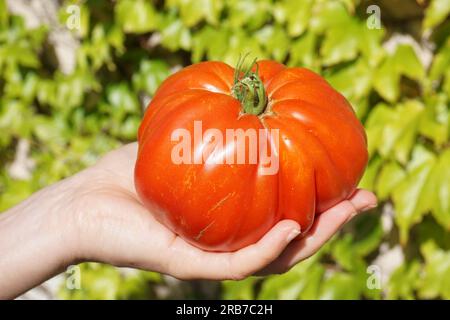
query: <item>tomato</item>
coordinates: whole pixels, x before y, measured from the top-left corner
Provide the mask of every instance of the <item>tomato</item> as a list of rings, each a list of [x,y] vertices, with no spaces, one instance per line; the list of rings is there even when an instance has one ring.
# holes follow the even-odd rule
[[[148,107],[138,133],[139,150],[135,170],[135,186],[140,199],[159,221],[190,243],[204,250],[217,251],[233,251],[256,242],[279,220],[292,219],[300,223],[303,234],[311,227],[315,216],[350,196],[354,192],[367,164],[368,157],[366,135],[350,104],[319,75],[305,68],[289,68],[276,62],[264,60],[256,63],[251,71],[237,71],[223,62],[204,62],[189,66],[170,76],[162,83]],[[192,162],[173,161],[174,149],[178,147],[180,135],[195,136],[200,123],[202,132],[211,129],[226,136],[228,130],[269,133],[257,136],[258,142],[267,142],[266,153],[279,163],[275,173],[262,172],[269,165],[261,147],[252,163],[247,155],[243,163],[228,161],[194,162],[216,138],[185,142],[192,150],[192,155],[179,154]],[[222,153],[205,153],[209,156],[236,158],[240,151],[250,152],[250,134],[244,140],[234,139],[224,140]]]

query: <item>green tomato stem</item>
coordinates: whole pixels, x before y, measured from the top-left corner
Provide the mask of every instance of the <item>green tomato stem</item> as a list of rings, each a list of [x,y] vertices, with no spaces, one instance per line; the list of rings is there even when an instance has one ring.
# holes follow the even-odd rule
[[[233,97],[240,101],[242,105],[243,113],[258,115],[262,114],[265,110],[267,105],[267,98],[263,82],[258,75],[258,70],[256,60],[252,63],[246,72],[241,77],[243,60],[240,59],[236,68],[234,82],[232,89],[232,93]],[[256,65],[256,71],[252,72],[253,65]]]

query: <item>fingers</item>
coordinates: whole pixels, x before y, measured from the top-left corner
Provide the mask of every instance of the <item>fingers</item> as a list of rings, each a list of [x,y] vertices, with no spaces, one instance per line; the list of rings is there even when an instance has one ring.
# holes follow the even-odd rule
[[[376,206],[377,200],[374,194],[365,190],[357,190],[350,199],[344,201],[335,206],[318,216],[312,227],[305,236],[305,237],[297,241],[291,243],[289,246],[277,260],[261,271],[261,275],[265,274],[280,273],[285,272],[300,261],[304,260],[316,252],[347,222],[359,213],[370,209]]]
[[[242,249],[231,256],[229,260],[229,264],[227,272],[231,279],[242,279],[253,274],[263,268],[278,257],[292,240],[300,234],[300,227],[296,222],[289,220],[285,220],[280,222],[267,234],[257,243]]]
[[[256,243],[232,253],[216,253],[206,252],[189,245],[179,238],[177,243],[172,246],[174,253],[171,257],[171,262],[168,268],[169,274],[181,279],[207,279],[218,280],[231,279],[235,280],[242,279],[251,275],[263,268],[278,257],[286,247],[296,236],[300,234],[300,228],[298,224],[291,220],[284,220],[275,225],[265,236]]]

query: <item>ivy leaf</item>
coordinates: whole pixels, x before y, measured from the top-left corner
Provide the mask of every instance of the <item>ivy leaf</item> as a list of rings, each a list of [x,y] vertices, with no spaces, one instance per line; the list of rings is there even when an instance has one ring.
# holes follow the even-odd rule
[[[317,37],[313,32],[308,32],[295,41],[292,41],[291,48],[289,55],[289,60],[288,64],[291,66],[303,66],[315,70],[317,70],[319,66],[315,48],[317,41]]]
[[[292,37],[296,37],[302,34],[305,30],[308,24],[312,12],[313,0],[296,1],[292,1],[286,0],[276,4],[274,9],[275,15],[274,13],[275,18],[278,22],[287,24],[287,29],[288,35]]]
[[[399,87],[400,75],[396,70],[395,63],[395,59],[391,58],[387,58],[375,72],[374,77],[374,87],[383,98],[390,102],[393,102],[397,100],[399,95]]]
[[[440,95],[433,96],[428,99],[426,108],[423,115],[420,120],[419,126],[419,130],[421,134],[433,140],[436,146],[440,146],[444,144],[447,140],[449,134],[450,114],[449,110],[447,106],[448,100],[447,96],[443,94],[438,94]]]
[[[317,254],[310,259],[294,267],[287,273],[280,275],[270,276],[263,282],[260,293],[258,295],[258,299],[281,299],[285,300],[292,299],[296,299],[301,296],[307,299],[316,299],[318,294],[320,283],[325,271],[325,269],[321,265],[317,263],[319,254]]]
[[[447,276],[450,274],[450,252],[447,252],[437,247],[437,246],[433,241],[429,241],[421,246],[420,250],[425,259],[425,266],[423,272],[423,277],[421,278],[418,292],[420,297],[426,299],[434,299],[440,297],[444,299],[450,299],[450,277]]]
[[[423,21],[423,25],[424,29],[432,28],[444,21],[447,16],[449,15],[450,11],[450,2],[447,0],[431,0],[430,4],[425,12],[425,18]]]
[[[195,63],[201,61],[206,53],[208,60],[223,60],[224,53],[227,51],[228,44],[230,36],[230,33],[226,28],[218,30],[213,28],[209,26],[206,26],[200,31],[196,33],[193,39],[192,54],[192,59]]]
[[[418,126],[424,107],[420,102],[413,100],[409,100],[397,108],[396,116],[397,118],[397,123],[392,123],[391,125],[395,132],[399,134],[394,146],[395,158],[403,164],[407,162],[411,148],[415,144],[418,131]]]
[[[185,27],[191,27],[195,25],[204,19],[208,22],[213,25],[218,25],[219,17],[225,2],[213,0],[168,0],[165,5],[170,8],[179,8],[181,20]]]
[[[425,212],[432,208],[432,204],[433,194],[435,189],[435,185],[430,185],[430,174],[436,162],[435,156],[422,147],[416,147],[413,153],[413,158],[411,166],[408,169],[407,177],[393,190],[392,195],[396,210],[395,219],[400,231],[400,243],[405,244],[408,240],[408,232],[411,226],[421,221]]]
[[[162,60],[142,60],[139,67],[139,71],[133,74],[132,79],[133,86],[136,91],[142,90],[150,95],[154,95],[159,85],[166,79],[169,74],[169,69],[167,64]]]
[[[224,288],[224,292],[223,299],[228,300],[251,300],[255,299],[254,286],[258,278],[252,277],[247,278],[247,279],[239,281],[222,281],[222,287]]]
[[[267,58],[267,53],[266,55],[258,40],[254,37],[250,37],[243,31],[239,30],[231,34],[229,39],[227,43],[228,45],[228,50],[225,51],[223,57],[223,61],[231,65],[236,65],[236,63],[242,54],[243,53],[249,53],[248,60],[251,61],[255,58],[262,59]]]
[[[392,122],[395,116],[394,110],[384,103],[380,103],[375,106],[371,112],[366,123],[366,131],[368,139],[368,147],[369,155],[372,156],[378,149],[382,148],[382,144],[386,142],[383,139],[383,134],[386,125]]]
[[[351,274],[339,272],[334,272],[324,281],[320,291],[319,299],[324,300],[354,300],[359,298],[360,293],[358,289],[355,289],[360,287],[358,282],[356,278]],[[348,290],[348,288],[353,288],[353,290]]]
[[[1,189],[0,198],[0,211],[4,211],[17,204],[24,200],[31,195],[33,191],[32,184],[25,180],[12,180],[9,176],[3,177],[0,176],[0,191]]]
[[[309,25],[309,29],[313,32],[317,34],[323,34],[327,30],[332,29],[338,27],[345,27],[346,23],[348,23],[351,17],[343,4],[336,1],[316,1],[313,8],[314,13],[311,17]]]
[[[271,17],[271,14],[273,11],[276,19],[276,14],[277,6],[272,8],[272,0],[227,0],[227,9],[229,13],[229,18],[227,21],[229,25],[232,29],[237,29],[246,26],[251,30],[257,29],[263,26]]]
[[[387,291],[388,295],[387,294],[388,299],[405,299],[412,300],[416,298],[414,294],[416,287],[417,287],[421,269],[421,265],[416,261],[411,262],[413,263],[400,265],[391,275],[389,279]]]
[[[332,247],[331,252],[337,263],[343,267],[347,271],[358,272],[358,270],[364,270],[365,263],[361,257],[355,249],[354,251],[353,242],[353,236],[347,233],[343,238],[338,240],[333,243]]]
[[[418,80],[418,81],[422,79],[425,75],[425,71],[424,67],[418,58],[411,45],[398,45],[395,55],[396,68],[398,72],[412,79]]]
[[[367,65],[365,61],[361,59],[356,62],[344,67],[326,78],[334,88],[344,95],[347,99],[352,100],[357,100],[362,98],[368,95],[370,90],[372,86],[372,76],[373,72],[371,68]]]
[[[255,35],[259,42],[260,42],[261,46],[265,48],[266,52],[274,57],[275,60],[280,61],[284,60],[290,48],[290,41],[283,29],[278,26],[267,26],[259,30]]]
[[[432,64],[430,69],[429,76],[431,80],[439,80],[440,77],[443,76],[450,65],[450,41],[447,41],[434,57]]]
[[[365,171],[363,176],[358,186],[361,188],[371,190],[375,190],[375,182],[378,175],[379,170],[383,163],[383,160],[377,155],[370,159],[368,166]]]
[[[360,28],[358,23],[352,20],[351,20],[345,24],[345,28],[331,28],[327,30],[324,41],[321,47],[320,52],[323,60],[323,64],[328,65],[332,65],[337,63],[354,59],[358,55]]]
[[[390,102],[393,102],[397,100],[399,96],[399,88],[401,75],[404,75],[414,80],[421,81],[425,75],[425,71],[423,66],[417,57],[412,47],[408,45],[403,44],[396,47],[396,51],[391,55],[386,57],[384,61],[374,74],[374,87],[383,98]]]
[[[157,21],[158,17],[156,12],[151,3],[152,2],[141,0],[120,0],[115,7],[115,14],[117,22],[122,28],[126,33],[145,33],[154,30],[157,26]]]
[[[360,30],[359,45],[359,49],[362,54],[365,58],[364,61],[371,67],[377,66],[383,57],[384,53],[381,44],[385,34],[384,28],[378,29],[370,29],[363,25],[358,29]]]
[[[0,0],[0,29],[7,26],[8,18],[8,12],[6,2],[6,0]]]
[[[434,188],[433,197],[433,210],[432,212],[437,221],[444,227],[448,230],[450,230],[450,149],[446,149],[440,156],[437,164],[434,169],[433,174],[434,184],[432,187]]]
[[[376,250],[379,246],[384,236],[384,232],[381,224],[381,220],[379,215],[364,215],[353,220],[355,232],[354,231],[353,249],[358,256],[364,257]],[[364,272],[366,275],[366,268]]]
[[[161,41],[162,45],[172,51],[180,49],[190,50],[192,42],[192,37],[189,29],[179,20],[172,16],[169,16],[162,20],[160,27],[162,40]]]
[[[106,111],[116,119],[121,120],[123,115],[128,112],[138,114],[140,110],[139,103],[136,96],[132,93],[126,83],[121,83],[112,85],[107,88],[107,99],[111,107],[113,107]]]
[[[410,151],[415,142],[418,130],[418,124],[422,113],[424,109],[423,105],[419,101],[409,100],[404,103],[397,105],[394,110],[383,104],[377,105],[370,115],[367,124],[367,131],[369,143],[369,152],[373,153],[374,150],[378,150],[383,157],[393,157],[401,163],[405,164],[408,159]]]
[[[396,162],[392,161],[384,165],[381,171],[376,184],[376,190],[378,198],[382,201],[388,198],[392,190],[405,178],[406,174],[401,166]]]

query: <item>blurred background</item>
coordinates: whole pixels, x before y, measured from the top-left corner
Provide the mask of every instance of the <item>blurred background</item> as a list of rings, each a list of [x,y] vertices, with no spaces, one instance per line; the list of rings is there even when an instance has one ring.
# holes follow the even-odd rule
[[[240,55],[249,52],[253,57],[274,59],[290,66],[304,66],[319,72],[350,101],[367,130],[371,159],[360,186],[375,191],[380,200],[379,208],[355,219],[318,253],[283,275],[224,282],[182,281],[155,273],[117,268],[88,262],[75,267],[23,295],[20,299],[169,299],[173,298],[264,299],[450,299],[450,153],[449,130],[450,70],[450,0],[387,0],[383,1],[337,0],[108,0],[86,1],[26,0],[0,0],[0,211],[4,211],[37,190],[91,165],[105,152],[135,139],[144,108],[161,82],[171,73],[187,65],[204,60],[221,60],[234,65]]]

